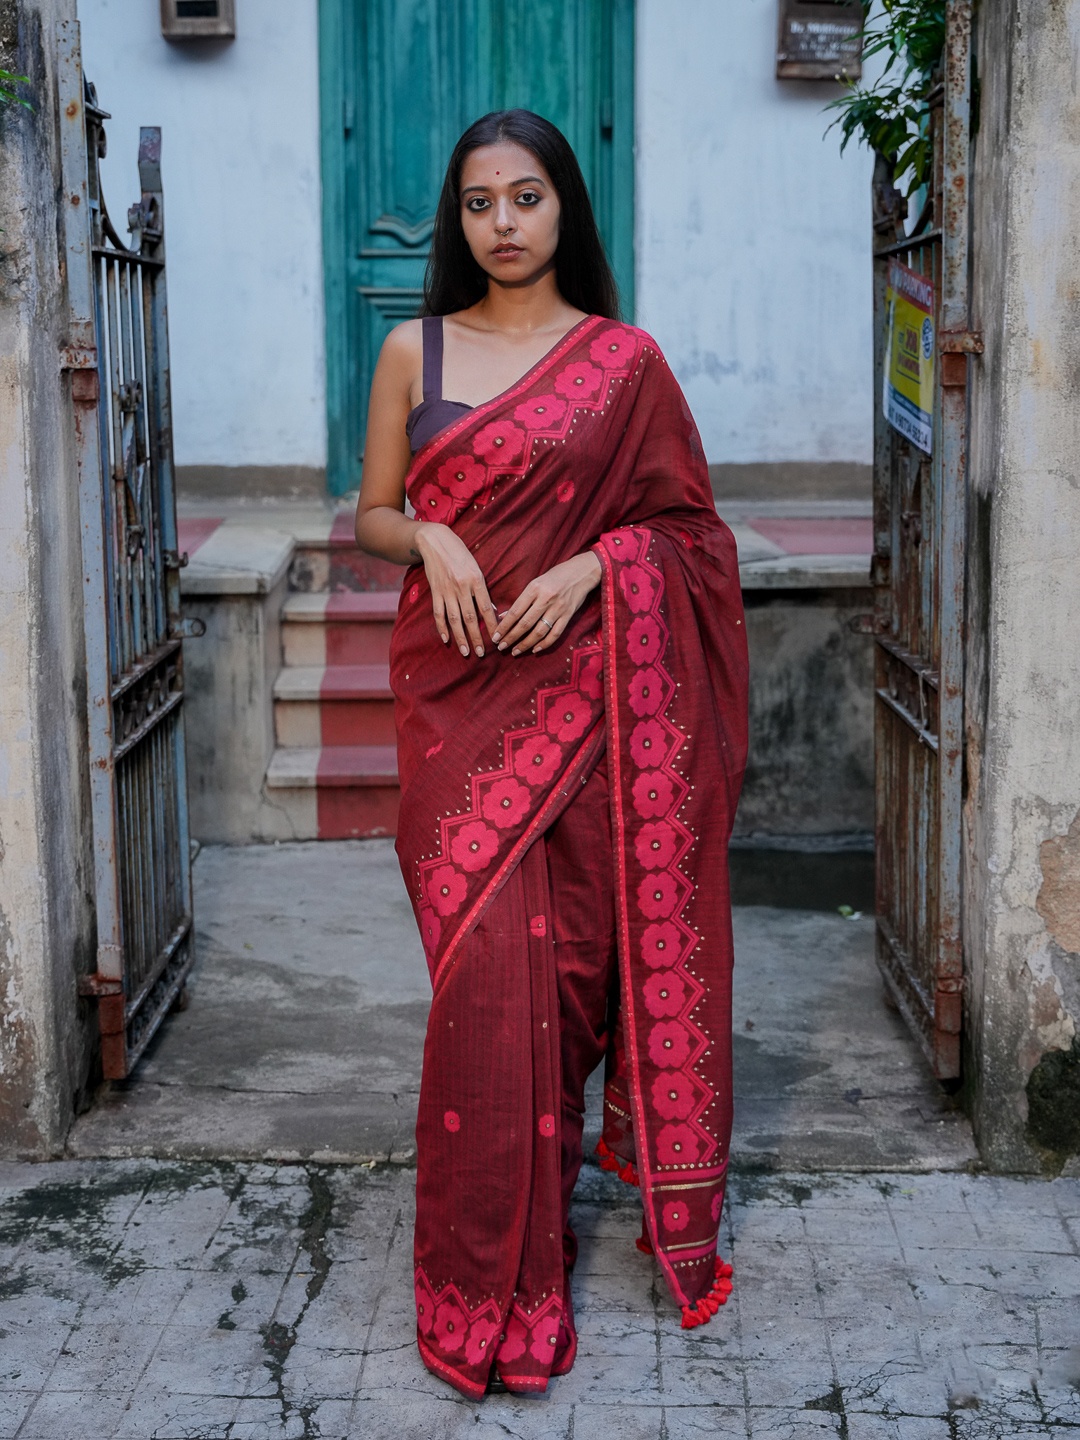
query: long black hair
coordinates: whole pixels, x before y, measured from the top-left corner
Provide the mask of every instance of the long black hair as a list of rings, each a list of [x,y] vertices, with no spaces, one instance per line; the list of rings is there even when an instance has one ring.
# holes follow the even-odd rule
[[[596,224],[589,195],[578,161],[567,139],[551,122],[528,110],[514,109],[489,113],[471,124],[455,145],[449,162],[436,213],[425,280],[421,315],[446,315],[476,304],[487,292],[488,276],[470,253],[460,216],[460,179],[466,156],[477,148],[502,142],[517,143],[543,163],[561,203],[560,232],[555,257],[557,284],[566,302],[587,313],[619,319],[618,291]]]

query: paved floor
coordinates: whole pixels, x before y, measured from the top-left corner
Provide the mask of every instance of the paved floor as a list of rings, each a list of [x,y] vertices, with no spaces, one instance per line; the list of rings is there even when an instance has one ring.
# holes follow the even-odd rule
[[[597,1169],[588,1171],[574,1210],[583,1245],[574,1283],[582,1346],[575,1368],[540,1397],[467,1402],[424,1370],[415,1351],[410,1276],[412,1173],[408,1169],[125,1160],[0,1166],[0,1436],[35,1440],[440,1440],[445,1437],[562,1437],[571,1440],[684,1440],[707,1435],[773,1440],[1002,1440],[1075,1434],[1080,1425],[1080,1183],[934,1174],[735,1176],[722,1236],[736,1269],[733,1299],[706,1328],[683,1333],[651,1261],[633,1249],[639,1214],[635,1197]]]
[[[132,1084],[113,1088],[75,1127],[69,1147],[72,1156],[351,1160],[409,1160],[430,985],[391,841],[206,848],[194,865],[199,958],[187,1011],[171,1017]],[[977,1159],[967,1121],[928,1075],[920,1053],[896,1015],[885,1008],[873,959],[873,921],[808,911],[747,907],[736,910],[735,1053],[736,1126],[734,1148],[739,1164],[760,1169],[964,1169]]]

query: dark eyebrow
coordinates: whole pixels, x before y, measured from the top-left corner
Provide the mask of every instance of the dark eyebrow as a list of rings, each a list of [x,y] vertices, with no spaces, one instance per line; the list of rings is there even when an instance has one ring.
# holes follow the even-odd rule
[[[526,176],[509,183],[512,188],[528,183],[543,185],[546,183],[539,177],[534,176]],[[463,188],[459,194],[464,195],[472,192],[485,191],[491,187],[478,185]]]

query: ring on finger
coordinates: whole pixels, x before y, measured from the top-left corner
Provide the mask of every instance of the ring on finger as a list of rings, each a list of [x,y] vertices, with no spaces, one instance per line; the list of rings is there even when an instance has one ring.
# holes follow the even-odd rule
[[[545,626],[549,631],[553,626],[553,622],[551,622],[542,617],[537,623]]]

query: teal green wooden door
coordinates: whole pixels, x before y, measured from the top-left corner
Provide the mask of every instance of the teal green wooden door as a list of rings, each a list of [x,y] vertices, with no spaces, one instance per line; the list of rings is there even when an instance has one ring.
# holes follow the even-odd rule
[[[625,317],[633,315],[633,0],[320,0],[322,143],[329,453],[328,482],[331,493],[343,494],[359,485],[368,390],[380,346],[388,330],[418,308],[435,207],[450,150],[468,123],[491,110],[521,106],[543,114],[564,131],[579,157],[620,287]]]

